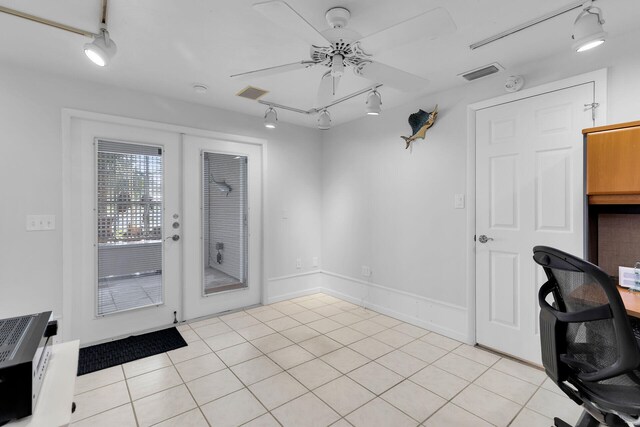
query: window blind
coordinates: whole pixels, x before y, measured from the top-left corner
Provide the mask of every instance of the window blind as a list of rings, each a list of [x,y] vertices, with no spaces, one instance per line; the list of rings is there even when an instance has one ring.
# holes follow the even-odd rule
[[[162,270],[163,174],[162,148],[152,146],[99,140],[97,146],[97,215],[99,314],[133,308],[161,302],[162,288],[161,274]],[[152,281],[149,276],[158,276]]]
[[[203,182],[203,206],[204,280],[205,294],[216,292],[215,288],[225,289],[224,286],[238,283],[246,285],[248,249],[247,216],[247,157],[205,152],[203,158],[202,178]]]

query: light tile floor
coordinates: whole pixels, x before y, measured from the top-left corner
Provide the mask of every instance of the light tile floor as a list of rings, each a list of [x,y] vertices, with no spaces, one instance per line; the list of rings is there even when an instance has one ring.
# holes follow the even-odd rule
[[[357,427],[398,426],[474,426],[549,427],[556,415],[574,424],[582,410],[561,393],[546,377],[543,371],[459,342],[324,294],[316,294],[178,326],[189,346],[80,377],[76,381],[76,401],[78,408],[72,419],[74,426],[168,426],[183,427],[216,426],[353,426]]]

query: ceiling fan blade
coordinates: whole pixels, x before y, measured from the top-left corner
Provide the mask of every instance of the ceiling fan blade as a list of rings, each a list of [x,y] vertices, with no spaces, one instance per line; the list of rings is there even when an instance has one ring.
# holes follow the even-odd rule
[[[315,28],[285,2],[280,0],[276,0],[253,4],[254,9],[273,22],[277,25],[291,32],[296,34],[308,43],[312,45],[323,46],[330,44]]]
[[[308,68],[317,65],[317,63],[313,61],[300,61],[298,62],[260,69],[242,73],[235,74],[230,76],[231,77],[247,78],[262,77],[272,75],[303,68]]]
[[[440,7],[431,10],[366,37],[360,40],[360,45],[363,50],[370,55],[374,55],[385,50],[414,41],[439,37],[455,32],[457,28],[452,18],[446,9]]]
[[[354,69],[355,74],[377,83],[383,84],[390,87],[403,91],[409,92],[414,91],[418,92],[422,90],[429,84],[428,80],[421,77],[375,61],[365,63]]]
[[[338,86],[340,81],[340,77],[333,77],[330,70],[323,75],[318,90],[317,102],[319,107],[328,105],[332,102],[337,92]]]

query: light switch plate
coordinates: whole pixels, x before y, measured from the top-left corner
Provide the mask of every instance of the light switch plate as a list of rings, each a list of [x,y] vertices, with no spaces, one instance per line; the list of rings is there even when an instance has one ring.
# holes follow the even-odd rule
[[[465,205],[465,195],[463,194],[455,194],[454,197],[454,208],[457,209],[464,209]]]
[[[35,215],[27,215],[26,220],[26,230],[29,231],[38,231],[39,229],[39,216]]]
[[[46,231],[55,229],[55,215],[27,215],[26,222],[26,231]]]

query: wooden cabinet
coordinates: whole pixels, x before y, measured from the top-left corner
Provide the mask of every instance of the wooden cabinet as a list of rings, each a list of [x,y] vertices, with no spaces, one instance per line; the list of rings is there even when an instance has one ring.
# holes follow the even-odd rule
[[[589,204],[640,204],[640,121],[583,130],[586,140],[586,193],[589,197]]]
[[[618,276],[618,266],[633,266],[640,258],[640,121],[582,130],[585,141],[585,179],[586,183],[585,216],[585,258],[598,265],[611,276]]]

